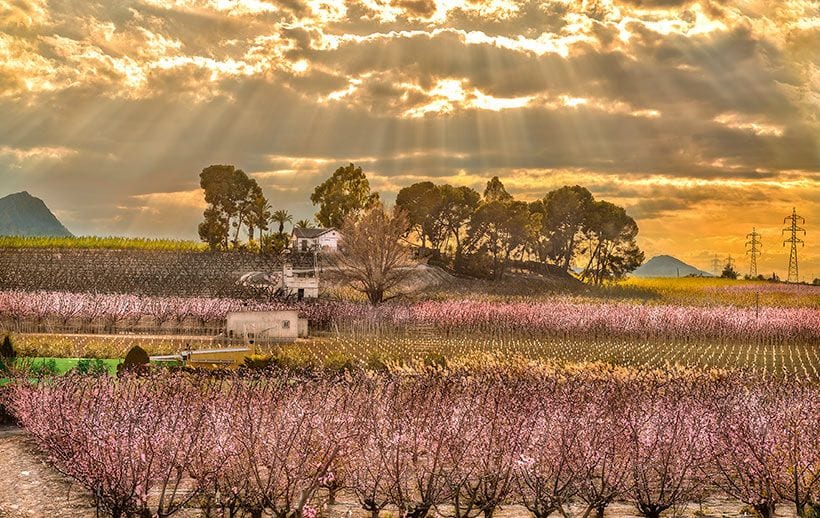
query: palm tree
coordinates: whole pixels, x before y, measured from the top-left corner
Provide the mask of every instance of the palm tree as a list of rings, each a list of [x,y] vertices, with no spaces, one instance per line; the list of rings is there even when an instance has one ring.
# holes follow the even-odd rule
[[[293,220],[291,215],[289,214],[287,210],[282,209],[274,212],[271,217],[271,221],[278,224],[279,234],[282,234],[284,231],[284,227],[285,223],[292,223]]]
[[[301,219],[296,222],[295,226],[296,228],[305,229],[310,228],[313,226],[310,220],[306,219]]]

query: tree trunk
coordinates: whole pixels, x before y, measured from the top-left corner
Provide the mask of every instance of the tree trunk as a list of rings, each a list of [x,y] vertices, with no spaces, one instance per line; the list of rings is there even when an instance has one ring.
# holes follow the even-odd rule
[[[484,518],[493,518],[494,509],[492,508],[488,508],[483,510],[483,514]]]
[[[605,513],[606,505],[599,505],[595,507],[595,513],[596,518],[603,518]]]
[[[754,510],[759,514],[761,518],[772,518],[775,513],[775,506],[774,502],[765,502],[767,503],[758,504],[753,506]],[[798,512],[798,516],[800,516]]]

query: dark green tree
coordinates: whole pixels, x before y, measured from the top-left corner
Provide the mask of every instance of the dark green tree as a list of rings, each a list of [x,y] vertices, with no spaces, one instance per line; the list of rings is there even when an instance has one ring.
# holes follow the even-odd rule
[[[255,230],[259,231],[260,240],[269,227],[268,226],[271,215],[271,207],[258,185],[254,185],[250,196],[247,219],[248,236],[249,240],[253,241],[255,237]]]
[[[440,189],[431,182],[426,181],[413,184],[408,187],[402,188],[398,193],[396,201],[396,208],[406,214],[409,226],[408,232],[416,232],[421,242],[422,248],[426,248],[428,240],[432,249],[438,250],[445,231],[440,218],[442,199]]]
[[[589,253],[589,260],[582,274],[581,278],[595,284],[599,284],[606,280],[622,278],[625,274],[637,268],[644,261],[644,254],[637,245],[636,240],[638,229],[636,222],[629,216],[623,208],[606,201],[596,201],[590,205],[585,224],[585,233],[587,241],[587,248],[584,252]]]
[[[731,262],[727,262],[723,269],[721,274],[721,278],[732,279],[738,279],[738,272],[734,268],[733,264]]]
[[[270,218],[272,223],[278,224],[278,233],[283,235],[284,231],[284,225],[287,223],[292,223],[293,218],[287,210],[278,210],[273,213]]]
[[[533,247],[541,261],[549,261],[568,271],[572,261],[577,252],[581,241],[585,223],[589,215],[594,201],[591,193],[587,189],[577,186],[566,186],[550,192],[541,200],[530,204],[530,209],[533,213],[541,214],[541,228]]]
[[[471,253],[488,253],[492,260],[492,277],[496,279],[502,278],[513,251],[525,244],[530,236],[530,213],[526,202],[511,200],[505,201],[495,200],[481,203],[471,218],[467,234],[466,247]]]
[[[339,167],[330,178],[315,188],[311,198],[312,203],[319,206],[319,210],[316,214],[316,219],[321,226],[340,228],[349,217],[357,218],[366,210],[375,206],[379,200],[379,193],[371,193],[369,183],[361,167],[357,167],[351,163],[347,166]]]
[[[490,202],[497,201],[504,202],[512,200],[513,198],[506,190],[503,184],[497,176],[494,176],[491,180],[487,182],[483,197],[485,202]]]
[[[204,213],[204,221],[199,224],[198,231],[200,239],[208,244],[211,250],[217,250],[226,244],[229,227],[228,220],[220,210],[213,206],[209,206]]]
[[[468,223],[475,212],[480,202],[480,196],[478,192],[466,186],[456,187],[446,184],[438,187],[441,198],[441,204],[439,212],[439,218],[444,229],[452,235],[456,243],[455,254],[455,262],[458,266],[462,252],[462,233]]]
[[[16,352],[13,346],[12,341],[10,336],[6,335],[0,345],[0,372],[5,371],[12,367],[16,359]]]
[[[213,247],[213,243],[219,242],[221,247],[228,249],[231,243],[236,247],[239,243],[239,234],[242,226],[249,226],[248,221],[250,216],[261,202],[260,198],[264,198],[261,189],[255,180],[250,178],[241,169],[237,169],[232,165],[212,165],[203,169],[200,175],[200,185],[205,193],[205,200],[209,205],[205,213],[205,220],[199,229],[200,238]],[[259,229],[259,222],[254,220],[254,227]],[[232,228],[234,232],[232,240],[229,236]]]

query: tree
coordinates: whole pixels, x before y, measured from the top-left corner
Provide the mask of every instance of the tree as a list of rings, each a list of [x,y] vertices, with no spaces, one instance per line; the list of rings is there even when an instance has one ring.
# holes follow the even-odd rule
[[[259,230],[260,241],[266,229],[268,231],[268,223],[271,217],[271,207],[257,185],[251,197],[247,223],[248,229],[248,235],[250,240],[254,240],[255,233],[255,229]]]
[[[217,250],[222,246],[226,246],[229,227],[228,221],[224,214],[215,207],[211,206],[205,209],[204,215],[205,220],[199,224],[198,231],[200,239],[208,244],[211,250]]]
[[[738,275],[737,271],[734,268],[732,262],[727,262],[721,274],[721,278],[733,279],[737,279]]]
[[[339,244],[339,252],[334,259],[343,282],[366,295],[371,304],[377,304],[383,301],[387,293],[395,288],[409,276],[416,264],[412,259],[410,249],[401,243],[401,238],[407,227],[407,217],[402,211],[387,212],[381,204],[369,209],[359,220],[352,214],[348,216],[341,230],[342,238]]]
[[[572,187],[566,186],[548,193],[543,199],[530,205],[531,211],[542,214],[541,224],[541,247],[539,247],[539,259],[544,260],[549,259],[567,271],[578,249],[583,228],[593,202],[593,195],[586,189],[577,185]]]
[[[6,335],[3,340],[0,346],[0,372],[6,371],[13,366],[16,358],[16,352],[14,349],[10,336]]]
[[[513,198],[506,190],[503,184],[497,176],[494,176],[489,182],[488,180],[484,193],[484,200],[487,202],[491,202],[495,201],[504,202],[511,201]]]
[[[635,242],[638,232],[638,227],[634,220],[628,216],[623,208],[605,201],[597,201],[592,203],[585,225],[585,230],[588,241],[589,260],[581,278],[590,280],[596,285],[608,279],[617,279],[638,267],[644,261],[644,255]]]
[[[415,231],[421,240],[422,248],[426,248],[428,239],[433,249],[438,249],[442,236],[445,231],[439,217],[441,212],[442,200],[441,190],[430,181],[416,183],[401,189],[398,193],[396,201],[396,208],[406,212],[410,226],[409,231]]]
[[[285,223],[292,223],[293,218],[287,210],[277,210],[270,216],[271,222],[278,223],[278,233],[280,234],[284,233],[284,227]]]
[[[255,180],[248,177],[246,173],[232,165],[212,165],[203,169],[200,175],[200,185],[205,194],[205,200],[209,205],[204,213],[205,221],[199,225],[199,237],[214,249],[216,242],[226,250],[232,242],[235,248],[239,243],[239,233],[243,225],[247,225],[251,239],[254,228],[261,228],[255,214],[259,208],[267,205],[260,187]],[[231,229],[235,229],[232,241],[229,235]]]
[[[304,229],[310,228],[313,226],[310,220],[306,219],[300,219],[294,224],[295,228]]]
[[[455,187],[446,184],[439,187],[441,202],[439,216],[443,226],[453,237],[456,241],[455,258],[455,264],[459,264],[462,251],[462,244],[461,235],[463,230],[479,205],[480,199],[479,193],[473,189],[465,186]]]
[[[369,183],[361,167],[357,167],[351,163],[347,166],[339,167],[330,178],[315,188],[311,198],[312,204],[321,206],[315,217],[321,226],[340,228],[349,216],[356,218],[365,211],[375,206],[379,199],[378,193],[371,193]]]
[[[492,277],[499,280],[503,275],[507,264],[513,251],[527,242],[530,232],[530,214],[526,203],[512,200],[504,201],[495,200],[481,204],[471,218],[467,236],[467,248],[474,253],[488,253],[492,259]]]

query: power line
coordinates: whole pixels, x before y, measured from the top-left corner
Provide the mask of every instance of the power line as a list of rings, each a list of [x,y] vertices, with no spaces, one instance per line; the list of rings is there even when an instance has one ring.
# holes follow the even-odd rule
[[[750,271],[749,273],[750,277],[755,277],[758,275],[757,266],[757,258],[761,251],[762,245],[760,239],[761,235],[757,233],[754,227],[752,232],[745,237],[749,240],[745,244],[748,249],[746,252],[750,257]]]
[[[721,264],[717,254],[715,254],[715,255],[711,262],[712,268],[712,270],[715,276],[718,276],[720,272],[720,266]]]
[[[781,235],[788,232],[791,235],[783,242],[784,246],[788,243],[791,245],[790,249],[790,253],[787,282],[799,282],[798,258],[797,251],[797,243],[804,247],[804,241],[797,237],[798,232],[803,232],[804,236],[806,235],[805,229],[798,226],[798,222],[805,225],[805,219],[796,213],[796,208],[793,208],[792,214],[784,218],[784,222],[789,224],[788,228],[782,229]]]

